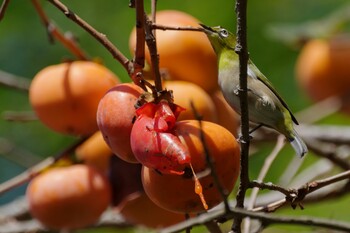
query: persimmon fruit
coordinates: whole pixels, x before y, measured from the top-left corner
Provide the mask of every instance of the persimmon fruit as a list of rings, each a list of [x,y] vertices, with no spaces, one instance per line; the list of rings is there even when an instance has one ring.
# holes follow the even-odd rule
[[[238,114],[234,111],[224,98],[223,94],[222,94],[221,90],[217,90],[211,95],[211,99],[214,104],[216,111],[217,119],[217,123],[222,126],[229,130],[234,136],[238,135],[239,122],[240,118]]]
[[[106,93],[100,101],[97,112],[97,124],[105,140],[115,155],[128,162],[136,163],[138,162],[131,149],[130,136],[133,125],[136,115],[134,107],[138,98],[143,92],[142,88],[134,84],[128,83],[123,83],[115,86]]]
[[[140,164],[128,163],[116,156],[112,156],[111,159],[111,167],[109,176],[112,187],[112,197],[113,211],[117,211],[124,217],[126,221],[132,224],[144,226],[150,228],[158,228],[167,226],[180,221],[184,220],[184,215],[176,214],[163,209],[152,202],[144,192],[141,180],[141,171],[142,165]]]
[[[181,176],[177,175],[173,175],[161,174],[153,169],[143,166],[141,175],[144,189],[149,198],[155,203],[161,207],[170,211],[181,213],[197,213],[205,211],[199,196],[195,193],[194,186],[194,180],[191,172],[185,174]],[[205,136],[205,141],[214,165],[221,186],[227,194],[232,191],[239,173],[239,159],[240,157],[238,144],[235,138],[228,130],[221,126],[214,123],[202,121],[202,129]],[[178,121],[174,132],[182,141],[186,145],[190,152],[192,166],[196,174],[204,173],[208,171],[208,166],[205,155],[203,145],[200,138],[200,130],[198,121],[194,120]],[[203,194],[210,209],[222,202],[220,193],[217,188],[211,175],[208,174],[199,179],[203,189]]]
[[[87,61],[73,61],[50,66],[45,68],[35,75],[30,86],[29,93],[29,100],[38,118],[49,128],[60,133],[76,135],[89,135],[98,130],[96,119],[96,114],[98,103],[107,90],[119,83],[118,77],[105,67],[98,63]]]
[[[348,113],[350,113],[350,103],[349,99],[350,87],[350,41],[350,37],[346,36],[336,36],[329,39],[313,39],[306,43],[299,54],[296,64],[296,76],[299,84],[314,101],[319,101],[332,96],[337,96],[341,98],[343,105],[343,110]]]
[[[111,190],[107,178],[95,169],[85,165],[73,165],[69,167],[54,168],[34,178],[30,183],[26,192],[26,196],[28,200],[30,212],[34,218],[38,220],[44,225],[52,229],[74,229],[84,227],[95,223],[108,206],[111,200]]]
[[[206,37],[204,33],[191,31],[157,30],[156,34],[157,46],[157,50],[160,58],[159,63],[160,68],[165,70],[168,74],[167,78],[174,80],[182,80],[192,82],[198,85],[208,92],[216,90],[218,86],[217,81],[218,69],[216,56],[209,41]],[[199,20],[192,16],[184,12],[172,10],[157,11],[156,18],[157,24],[172,26],[186,26],[199,27]],[[134,28],[130,35],[129,44],[130,49],[133,54],[136,46],[136,28]],[[150,52],[146,49],[145,57],[148,64],[151,64]]]
[[[150,200],[150,198],[142,191],[129,194],[124,200],[117,208],[118,210],[127,221],[133,224],[157,229],[169,226],[180,222],[185,220],[185,215],[183,214],[175,213],[164,209],[160,207]]]
[[[193,112],[191,105],[191,100],[196,110],[203,119],[207,121],[216,122],[217,120],[216,108],[209,94],[196,84],[190,82],[178,80],[170,80],[164,82],[163,86],[167,89],[173,91],[174,98],[174,102],[178,105],[186,109],[182,111],[178,118],[178,121],[184,120],[197,119]]]
[[[86,141],[76,148],[75,153],[77,158],[82,161],[87,165],[91,166],[95,168],[104,173],[107,173],[109,168],[109,163],[110,157],[114,155],[113,154],[111,150],[104,140],[101,132],[97,130],[97,132],[90,136]]]

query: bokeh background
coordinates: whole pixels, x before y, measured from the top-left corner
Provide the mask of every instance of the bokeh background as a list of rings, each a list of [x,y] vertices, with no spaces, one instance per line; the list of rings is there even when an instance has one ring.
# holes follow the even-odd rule
[[[250,0],[248,4],[248,43],[250,56],[263,73],[268,77],[287,102],[293,111],[297,112],[313,104],[296,84],[294,69],[299,50],[272,38],[267,29],[276,24],[301,24],[306,21],[321,18],[346,5],[349,0]],[[0,70],[8,72],[31,80],[38,71],[45,67],[74,57],[58,43],[50,44],[46,31],[42,25],[30,1],[11,1],[5,16],[0,23]],[[59,151],[72,142],[75,138],[60,135],[50,130],[37,121],[23,123],[6,121],[1,115],[9,111],[31,111],[27,93],[0,85],[0,183],[7,180],[46,157]],[[128,7],[128,1],[105,0],[101,1],[87,1],[69,0],[64,2],[76,13],[98,30],[103,33],[126,55],[131,58],[128,46],[129,35],[135,23],[135,10]],[[195,0],[158,0],[158,9],[175,9],[184,11],[191,14],[207,25],[221,25],[233,31],[237,28],[234,9],[234,1],[222,0],[211,1]],[[120,64],[112,58],[108,51],[86,32],[65,17],[61,12],[45,1],[42,1],[45,11],[61,30],[72,32],[77,38],[81,46],[89,55],[102,61],[108,68],[112,70],[124,81],[129,81],[127,74]],[[341,199],[306,206],[305,211],[284,209],[279,213],[298,215],[304,214],[350,221],[350,196]],[[255,178],[265,155],[272,148],[268,146],[251,159],[251,176]],[[278,160],[266,179],[273,181],[286,166],[292,153],[283,158]],[[20,195],[24,195],[25,185],[0,196],[0,205],[7,203]],[[321,123],[346,124],[350,123],[350,118],[339,113],[325,119]],[[298,227],[284,227],[276,226],[265,231],[311,232],[310,228]],[[311,163],[315,159],[311,154],[306,164]],[[149,12],[150,0],[146,0],[145,5]]]

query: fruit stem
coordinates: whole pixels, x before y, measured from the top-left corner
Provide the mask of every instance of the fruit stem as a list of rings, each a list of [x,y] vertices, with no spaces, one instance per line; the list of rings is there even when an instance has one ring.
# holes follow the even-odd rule
[[[203,194],[203,189],[201,184],[198,178],[195,173],[195,172],[191,163],[190,162],[190,167],[192,172],[195,183],[195,193],[199,195],[201,201],[205,210],[209,209],[208,208],[208,206],[206,202],[205,198]]]

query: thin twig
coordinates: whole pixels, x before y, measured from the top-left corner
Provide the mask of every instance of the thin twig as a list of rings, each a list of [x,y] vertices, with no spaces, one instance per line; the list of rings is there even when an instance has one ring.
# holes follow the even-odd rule
[[[51,22],[47,16],[38,0],[32,0],[32,3],[37,12],[49,35],[49,38],[54,38],[56,39],[73,54],[79,59],[82,60],[89,60],[87,56],[83,50],[78,46],[74,39],[70,38],[69,38],[61,33],[60,31],[53,22]]]
[[[170,26],[157,24],[153,22],[152,27],[153,29],[164,30],[164,31],[167,30],[185,31],[196,31],[203,32],[203,28],[198,27],[186,26]]]
[[[20,217],[25,215],[29,212],[29,208],[27,199],[23,196],[11,202],[4,205],[0,206],[0,233],[13,233],[44,232],[52,232],[41,224],[35,219],[23,219]],[[129,227],[131,226],[123,217],[119,212],[114,210],[112,208],[105,211],[102,215],[97,223],[92,228],[109,227],[116,227],[120,229],[124,227]],[[92,227],[88,226],[90,228]]]
[[[296,118],[299,119],[299,122],[303,122],[303,124],[310,124],[314,123],[331,115],[340,110],[342,105],[341,100],[337,97],[330,97],[326,99],[314,104],[307,108],[300,111],[296,114]],[[302,159],[294,157],[286,169],[286,172],[282,175],[280,179],[280,183],[285,184],[289,183],[292,178],[297,172],[302,165],[305,160],[305,157]],[[314,144],[306,142],[310,151]],[[294,126],[300,131],[301,126]],[[302,137],[306,139],[311,137]]]
[[[38,118],[36,114],[32,111],[4,111],[2,114],[2,118],[5,120],[9,121],[22,122],[29,122],[38,120]]]
[[[0,8],[0,21],[3,19],[7,8],[10,2],[10,0],[3,0],[3,2]]]
[[[208,146],[206,142],[205,135],[202,128],[202,118],[195,107],[193,101],[190,102],[190,103],[193,113],[199,124],[200,132],[200,138],[203,146],[204,152],[206,159],[206,161],[210,169],[211,175],[214,181],[214,183],[216,187],[220,194],[224,204],[225,211],[228,212],[230,211],[230,207],[227,199],[228,195],[227,190],[224,190],[222,185],[219,180],[217,173],[217,172],[214,166],[214,162],[212,157],[210,154]]]
[[[157,0],[152,0],[151,3],[151,19],[154,25],[156,22],[156,18],[157,4]],[[154,36],[156,36],[155,33],[156,32],[153,32]]]
[[[144,1],[142,0],[135,0],[136,18],[136,45],[135,52],[134,65],[135,73],[143,69],[144,65],[145,57],[145,32],[144,28],[145,26],[144,13],[145,15],[144,8]]]
[[[152,32],[152,20],[151,22],[145,14],[145,18],[146,26],[145,24],[146,42],[150,53],[152,66],[152,71],[155,83],[156,91],[158,92],[162,91],[162,83],[159,66],[159,58],[157,50],[156,42],[156,38],[154,36]]]
[[[291,191],[282,187],[269,182],[270,183],[265,183],[254,180],[250,182],[252,187],[255,187],[261,189],[261,190],[266,189],[270,190],[277,191],[287,196],[290,195]]]
[[[49,166],[53,165],[56,161],[70,153],[77,147],[86,140],[86,138],[82,138],[67,148],[53,156],[51,156],[45,159],[41,162],[9,180],[1,184],[0,185],[0,195],[6,192],[27,182],[40,173],[41,171]]]
[[[277,139],[277,142],[275,147],[271,153],[265,160],[264,164],[258,176],[257,181],[262,183],[269,170],[273,162],[285,144],[285,141],[284,136],[280,135]],[[248,210],[251,210],[254,206],[258,193],[260,189],[258,187],[254,187],[251,194],[247,207]],[[246,218],[243,225],[244,226],[243,231],[245,233],[249,233],[250,231],[250,219]]]
[[[98,31],[85,21],[76,14],[69,9],[68,7],[58,0],[47,0],[58,9],[65,14],[65,16],[80,26],[97,40],[109,51],[112,55],[125,69],[130,75],[132,78],[131,71],[132,73],[132,69],[129,68],[130,62],[113,44],[107,37],[107,36]]]
[[[301,203],[305,198],[308,195],[313,192],[331,184],[338,182],[343,180],[350,179],[350,170],[321,180],[316,180],[305,184],[296,189],[285,190],[278,186],[271,184],[265,184],[260,187],[265,188],[272,190],[276,190],[283,193],[288,197],[269,204],[265,206],[258,207],[253,209],[253,211],[257,211],[272,212],[289,202],[294,206]]]
[[[337,97],[331,96],[333,97],[326,98],[326,99],[316,103],[309,107],[304,109],[296,114],[297,119],[305,124],[311,124],[323,119],[337,112],[341,109],[342,104],[340,99]]]
[[[306,140],[309,138],[323,142],[327,142],[337,144],[350,144],[350,127],[346,125],[302,125],[297,126],[298,133],[299,131],[300,136]],[[274,130],[266,128],[261,128],[258,132],[254,132],[254,142],[267,141],[275,141],[277,133]]]
[[[207,222],[214,220],[224,215],[228,219],[237,218],[235,217],[240,216],[240,218],[249,217],[253,219],[257,219],[261,221],[266,225],[277,224],[299,225],[310,226],[315,226],[320,227],[347,232],[350,232],[350,224],[347,222],[338,221],[307,216],[301,217],[295,217],[279,215],[279,216],[263,213],[258,213],[246,210],[234,208],[231,212],[225,213],[224,209],[217,209],[187,220],[181,223],[160,230],[160,233],[171,233],[178,232],[182,231],[188,227],[202,225]]]
[[[347,160],[340,157],[337,152],[336,147],[334,144],[329,144],[321,143],[320,141],[311,139],[307,139],[306,141],[308,145],[309,150],[314,152],[315,154],[319,156],[327,159],[331,161],[332,163],[345,170],[350,170],[350,164]]]
[[[22,91],[28,91],[30,86],[30,80],[26,78],[17,76],[13,74],[3,71],[0,70],[0,85],[2,85],[16,89]]]
[[[247,36],[247,18],[246,14],[247,8],[247,0],[236,0],[235,8],[237,17],[237,40],[236,51],[239,56],[239,83],[240,87],[239,90],[239,94],[241,114],[241,135],[240,142],[241,146],[240,179],[239,189],[236,198],[236,208],[244,208],[244,203],[245,195],[249,185],[249,160],[248,162],[250,140],[249,129],[249,116],[248,109],[247,86],[247,66],[248,61]],[[232,231],[237,233],[241,233],[241,227],[242,217],[238,215],[234,220],[232,227]]]
[[[333,176],[323,179],[314,181],[309,183],[303,187],[298,190],[303,189],[307,190],[308,193],[311,193],[317,190],[326,186],[342,180],[349,179],[350,179],[350,170],[343,172]]]
[[[22,148],[11,141],[9,139],[0,137],[0,151],[1,157],[10,161],[11,161],[20,166],[26,168],[30,167],[34,165],[42,160],[39,156],[35,155],[23,148]]]

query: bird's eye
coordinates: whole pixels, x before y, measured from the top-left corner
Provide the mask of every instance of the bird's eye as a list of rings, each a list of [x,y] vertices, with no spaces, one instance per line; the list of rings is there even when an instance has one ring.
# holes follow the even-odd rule
[[[225,29],[221,29],[219,33],[220,33],[220,36],[225,38],[228,37],[229,34],[227,30]]]

